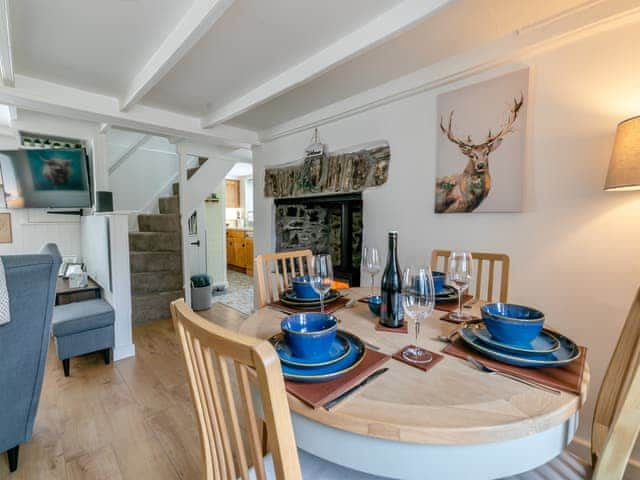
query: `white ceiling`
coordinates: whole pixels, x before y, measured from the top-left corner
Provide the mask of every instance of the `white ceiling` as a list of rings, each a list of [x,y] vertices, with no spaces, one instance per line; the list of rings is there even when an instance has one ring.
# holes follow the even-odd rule
[[[205,115],[211,108],[219,106],[260,85],[288,67],[297,63],[401,1],[394,0],[236,0],[210,32],[205,35],[200,41],[144,99],[143,103],[198,116]]]
[[[251,176],[253,173],[253,166],[251,163],[237,162],[232,168],[227,175],[226,178],[235,179],[246,176]]]
[[[562,21],[571,16],[585,23],[633,9],[632,0],[149,0],[9,0],[10,43],[0,27],[0,64],[4,85],[0,85],[0,100],[20,108],[82,118],[123,127],[174,137],[227,145],[231,150],[257,143],[258,133],[421,69],[505,38],[528,26],[546,26],[552,16]],[[11,50],[17,87],[13,90],[5,72],[10,66],[6,52]],[[302,62],[314,68],[305,77]],[[113,144],[125,149],[126,140]]]
[[[194,0],[10,0],[10,8],[14,67],[17,73],[109,95],[120,95],[137,72],[192,4]]]

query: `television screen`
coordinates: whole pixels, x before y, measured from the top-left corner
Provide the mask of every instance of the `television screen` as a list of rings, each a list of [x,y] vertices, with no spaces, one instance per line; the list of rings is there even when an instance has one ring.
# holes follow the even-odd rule
[[[0,180],[2,184],[4,194],[0,200],[0,206],[7,208],[87,208],[91,206],[91,193],[87,157],[84,149],[23,149],[17,150],[0,152]]]

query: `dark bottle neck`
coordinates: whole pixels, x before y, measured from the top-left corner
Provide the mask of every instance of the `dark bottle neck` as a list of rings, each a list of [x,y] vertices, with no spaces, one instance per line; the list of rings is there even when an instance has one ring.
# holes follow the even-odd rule
[[[387,264],[391,264],[393,263],[397,264],[397,234],[389,234],[388,241],[388,249]]]

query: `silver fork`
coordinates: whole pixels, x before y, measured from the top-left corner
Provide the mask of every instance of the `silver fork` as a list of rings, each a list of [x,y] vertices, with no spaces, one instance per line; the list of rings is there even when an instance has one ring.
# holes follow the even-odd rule
[[[479,370],[492,375],[499,375],[524,384],[531,387],[540,389],[556,395],[560,395],[562,393],[560,391],[550,387],[531,381],[520,378],[520,377],[496,370],[490,367],[471,356],[467,356],[466,358],[473,366]]]

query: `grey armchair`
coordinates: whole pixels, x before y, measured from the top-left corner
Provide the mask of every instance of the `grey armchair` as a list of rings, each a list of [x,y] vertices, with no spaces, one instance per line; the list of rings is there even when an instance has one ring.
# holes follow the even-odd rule
[[[50,326],[55,299],[55,290],[57,274],[61,260],[59,252],[55,245],[49,244],[44,246],[40,255],[19,255],[2,257],[4,265],[10,304],[11,321],[0,327],[0,452],[8,451],[9,467],[12,472],[17,469],[19,446],[31,439],[35,419],[40,396],[49,340]]]

